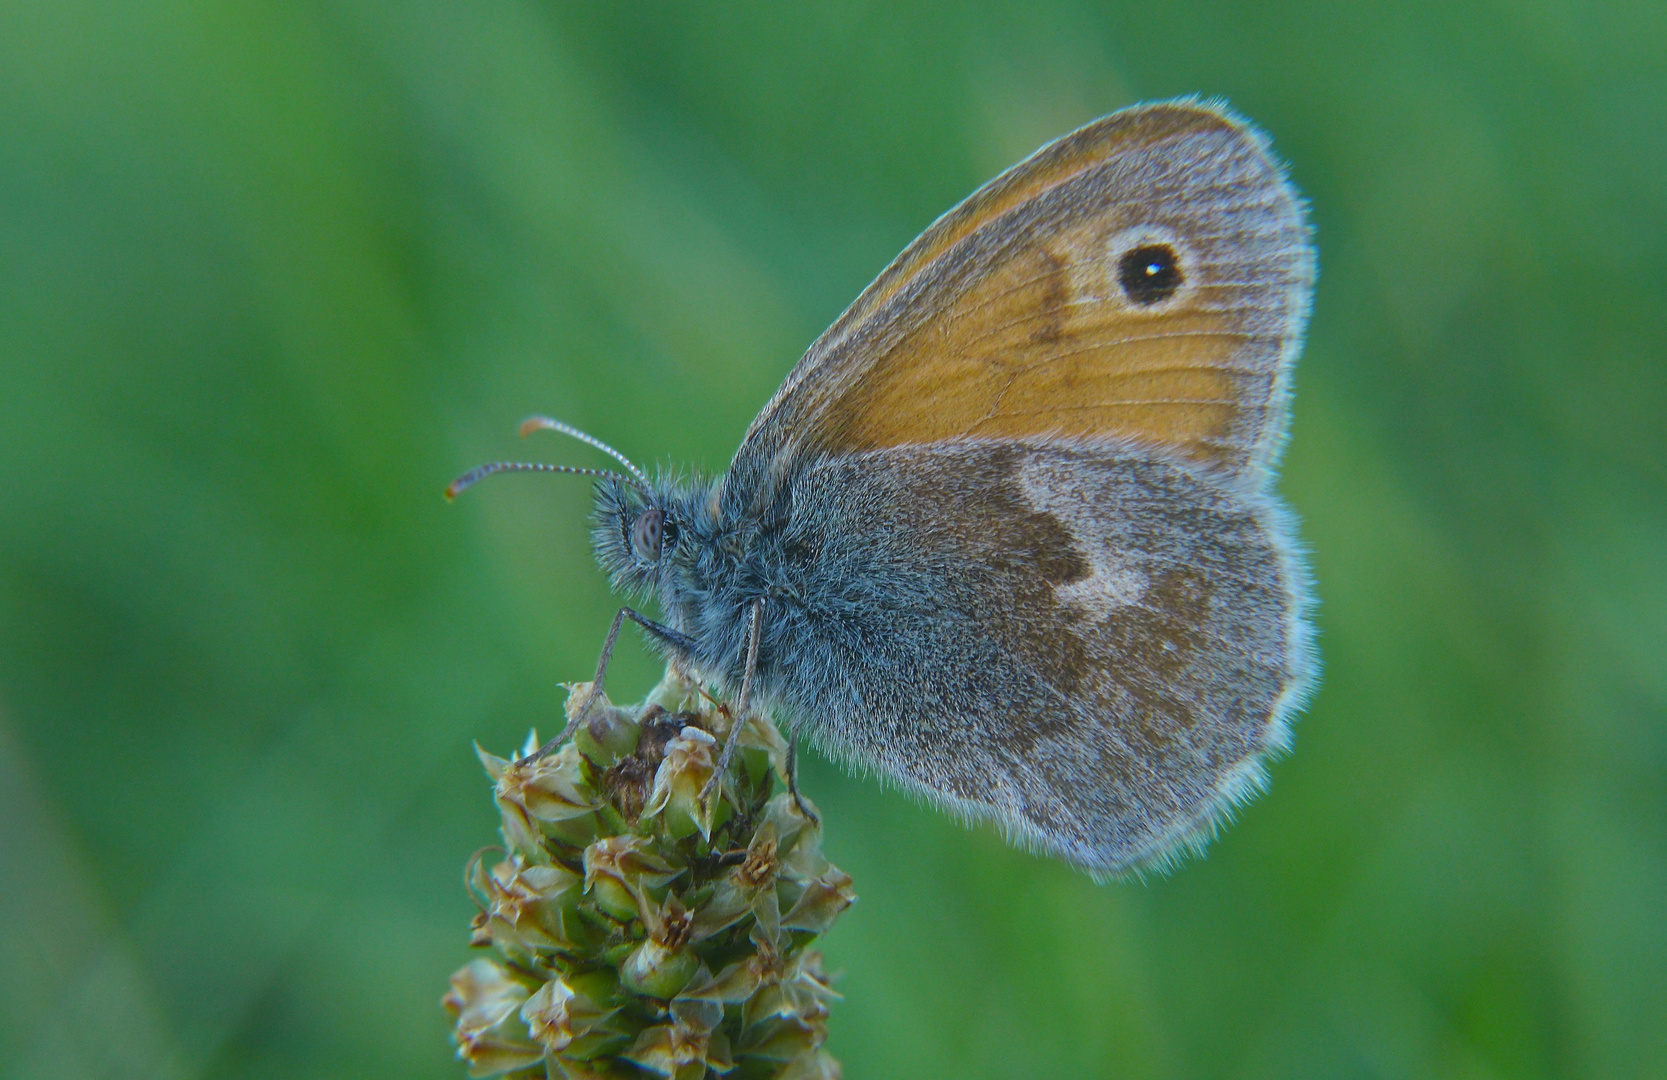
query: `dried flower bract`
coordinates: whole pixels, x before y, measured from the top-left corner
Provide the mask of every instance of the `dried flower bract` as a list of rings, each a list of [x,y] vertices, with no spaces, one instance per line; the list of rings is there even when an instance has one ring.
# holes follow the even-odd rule
[[[500,758],[480,750],[500,812],[503,847],[487,849],[470,862],[465,879],[479,907],[469,943],[490,952],[456,972],[442,1004],[455,1017],[458,1052],[474,1077],[621,1078],[838,1078],[840,1065],[824,1050],[829,1002],[836,997],[812,944],[855,899],[851,879],[821,856],[821,826],[785,791],[786,745],[767,719],[749,717],[730,771],[702,802],[733,719],[682,677],[670,671],[641,707],[618,707],[583,683],[569,688],[574,738],[541,758],[535,732],[520,758]]]

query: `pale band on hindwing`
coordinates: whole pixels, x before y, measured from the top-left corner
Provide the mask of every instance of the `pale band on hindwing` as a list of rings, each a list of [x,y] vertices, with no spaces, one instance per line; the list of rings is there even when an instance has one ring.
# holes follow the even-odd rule
[[[970,816],[993,819],[1026,843],[1106,873],[1144,864],[1201,831],[1259,782],[1258,757],[1285,744],[1285,716],[1308,680],[1311,665],[1299,581],[1276,508],[1246,499],[1188,463],[1110,446],[969,441],[932,447],[898,448],[831,460],[807,472],[794,487],[795,529],[820,549],[802,584],[803,634],[782,639],[777,661],[792,672],[779,683],[817,742]]]

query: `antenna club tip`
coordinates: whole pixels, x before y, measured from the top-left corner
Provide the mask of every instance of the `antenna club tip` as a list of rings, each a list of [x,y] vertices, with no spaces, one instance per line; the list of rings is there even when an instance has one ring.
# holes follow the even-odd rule
[[[458,477],[447,486],[443,493],[445,499],[449,502],[453,501],[460,493],[469,488],[485,476],[499,470],[502,466],[497,464],[475,468]]]
[[[545,416],[533,416],[522,422],[518,429],[518,434],[522,437],[526,437],[536,431],[556,428],[556,422]]]

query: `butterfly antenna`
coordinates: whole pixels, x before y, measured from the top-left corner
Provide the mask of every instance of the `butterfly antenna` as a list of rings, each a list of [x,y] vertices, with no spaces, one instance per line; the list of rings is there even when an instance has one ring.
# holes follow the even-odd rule
[[[550,430],[571,436],[609,455],[619,462],[637,479],[644,489],[648,489],[649,481],[647,475],[621,453],[602,441],[574,427],[544,416],[533,416],[522,423],[518,432],[524,437],[538,430]]]
[[[546,472],[572,474],[614,479],[630,484],[636,484],[636,480],[613,471],[542,463],[518,462],[494,462],[476,467],[460,476],[447,487],[444,493],[448,501],[487,476],[502,472]]]

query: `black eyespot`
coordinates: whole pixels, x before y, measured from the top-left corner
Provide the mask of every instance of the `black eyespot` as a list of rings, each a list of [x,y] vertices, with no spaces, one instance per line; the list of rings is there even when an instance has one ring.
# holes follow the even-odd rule
[[[1184,281],[1177,256],[1173,248],[1166,244],[1149,244],[1132,249],[1121,257],[1118,264],[1118,281],[1129,299],[1143,306],[1156,304],[1172,296]]]
[[[664,530],[664,514],[659,508],[651,507],[642,512],[635,521],[631,533],[631,546],[637,557],[649,563],[658,562],[661,554]]]

